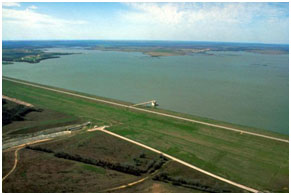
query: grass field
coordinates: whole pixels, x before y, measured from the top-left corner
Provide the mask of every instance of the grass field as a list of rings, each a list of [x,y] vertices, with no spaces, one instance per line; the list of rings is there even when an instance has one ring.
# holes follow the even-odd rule
[[[289,144],[285,143],[249,135],[237,133],[221,129],[174,119],[164,117],[118,107],[79,98],[46,90],[23,85],[3,80],[3,93],[8,96],[14,97],[40,107],[61,112],[87,120],[99,125],[105,124],[111,126],[109,130],[157,149],[218,175],[234,181],[262,191],[283,192],[288,192],[289,186]],[[279,135],[269,132],[268,135],[287,138],[285,135]],[[204,119],[200,118],[200,120],[210,121],[208,119]],[[251,132],[256,130],[250,128]],[[229,127],[233,124],[227,124]]]

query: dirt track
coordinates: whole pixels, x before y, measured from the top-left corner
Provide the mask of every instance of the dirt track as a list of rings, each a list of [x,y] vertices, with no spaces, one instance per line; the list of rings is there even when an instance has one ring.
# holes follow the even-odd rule
[[[16,149],[15,152],[15,159],[14,164],[12,168],[7,174],[7,175],[2,178],[2,182],[14,171],[17,165],[18,159],[18,151],[22,149],[24,147],[20,147]]]
[[[7,96],[3,95],[2,94],[2,99],[5,99],[16,103],[19,104],[29,107],[34,107],[32,104],[19,100],[15,98],[11,98]]]
[[[10,148],[2,152],[10,151],[11,149],[15,149],[16,147],[15,153],[15,157],[14,164],[12,168],[2,179],[2,184],[3,182],[15,169],[17,165],[18,161],[18,151],[22,149],[27,145],[38,143],[48,141],[52,139],[41,139],[43,140],[39,140],[35,141],[25,144],[20,145],[12,148]]]
[[[120,189],[124,189],[125,188],[130,187],[143,182],[148,179],[154,176],[159,172],[161,168],[157,170],[146,177],[143,178],[133,182],[131,182],[127,184],[112,188],[102,191],[105,192],[110,192],[115,191]],[[168,161],[161,167],[163,167],[170,162],[172,161]]]

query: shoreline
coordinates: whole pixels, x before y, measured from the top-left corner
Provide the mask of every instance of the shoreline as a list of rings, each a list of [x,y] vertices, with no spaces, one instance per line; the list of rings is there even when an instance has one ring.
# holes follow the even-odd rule
[[[133,103],[115,99],[98,96],[91,94],[84,93],[66,89],[50,86],[32,82],[13,78],[11,77],[2,76],[2,80],[4,79],[8,79],[14,80],[20,82],[28,83],[28,84],[41,86],[41,87],[53,89],[52,91],[58,90],[63,91],[67,93],[77,94],[79,96],[86,96],[92,99],[93,98],[97,98],[104,102],[104,103],[109,102],[111,102],[119,106],[121,105],[128,108],[129,107],[133,108],[138,111],[138,110],[142,111],[145,110],[146,112],[153,113],[153,112],[158,113],[165,116],[168,115],[173,115],[178,118],[185,118],[186,120],[190,120],[197,121],[202,124],[205,123],[211,123],[212,125],[224,127],[227,129],[234,129],[238,132],[248,133],[253,134],[261,134],[265,136],[269,136],[274,137],[281,139],[288,139],[289,141],[289,134],[284,134],[276,132],[270,130],[262,129],[257,128],[243,125],[230,123],[229,122],[221,121],[204,117],[192,115],[191,114],[183,113],[178,112],[164,109],[157,108],[145,107],[138,108],[132,107]]]

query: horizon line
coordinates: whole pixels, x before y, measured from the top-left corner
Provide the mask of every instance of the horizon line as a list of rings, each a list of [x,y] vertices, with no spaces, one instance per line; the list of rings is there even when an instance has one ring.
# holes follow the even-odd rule
[[[257,44],[274,45],[289,45],[289,43],[269,43],[251,42],[243,42],[219,41],[203,41],[185,40],[157,40],[139,39],[26,39],[28,40],[20,39],[17,39],[13,40],[2,40],[2,42],[5,41],[26,41],[142,41],[163,42],[192,42],[217,43],[233,43],[252,44]]]

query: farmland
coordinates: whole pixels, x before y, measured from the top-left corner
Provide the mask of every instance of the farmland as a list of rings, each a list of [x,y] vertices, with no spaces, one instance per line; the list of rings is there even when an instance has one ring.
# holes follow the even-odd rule
[[[281,192],[287,192],[289,182],[288,147],[288,143],[285,143],[245,134],[241,134],[214,127],[207,126],[174,119],[170,119],[165,117],[119,107],[54,92],[21,84],[14,83],[3,79],[3,94],[22,100],[37,106],[43,109],[47,109],[85,120],[98,125],[109,125],[108,130],[137,141],[162,151],[217,175],[262,191]],[[97,137],[101,136],[99,132],[94,132],[75,135],[81,137],[73,137],[69,139],[65,143],[57,142],[52,145],[47,143],[41,145],[55,152],[63,152],[71,154],[75,153],[85,158],[98,159],[100,155],[105,158],[110,162],[114,162],[134,164],[134,154],[140,153],[141,149],[137,153],[132,149],[123,151],[119,148],[129,148],[134,146],[127,146],[121,147],[109,138],[99,140],[102,144],[98,145]],[[176,168],[180,166],[169,163],[167,166],[172,166],[166,172],[169,177],[164,177],[160,180],[155,180],[153,185],[164,181],[177,183],[179,176],[189,175],[191,181],[196,180],[192,177],[196,174]],[[24,166],[33,166],[29,163],[25,163],[27,157],[27,162],[30,162],[29,153],[44,155],[52,159],[57,158],[49,154],[28,149],[23,149],[22,153]],[[214,179],[207,177],[200,181],[200,183],[206,182],[207,186],[219,186],[220,190],[222,184],[210,184]],[[225,124],[231,127],[237,127],[234,125],[225,123],[199,117],[190,116],[194,118],[198,118],[203,121],[211,121],[216,124]],[[288,137],[269,132],[268,135],[288,139]],[[243,129],[262,133],[266,132],[262,130],[258,130],[247,127]],[[7,180],[7,191],[12,188],[9,178]],[[10,179],[22,173],[16,169],[15,176],[11,175]],[[229,185],[222,188],[234,191],[239,189],[232,189]],[[156,159],[155,154],[147,154],[153,159]],[[164,111],[157,109],[155,111],[171,113],[170,111]],[[188,182],[182,182],[184,186],[191,184]],[[67,191],[82,191],[81,189],[71,190],[67,189]],[[58,158],[55,162],[67,160]],[[42,159],[40,156],[32,155],[38,159]],[[120,157],[113,155],[120,152]],[[128,176],[128,181],[131,181],[132,176]],[[100,154],[92,152],[92,150],[100,152]],[[142,185],[150,185],[148,181]],[[93,170],[87,167],[85,171]],[[60,147],[64,151],[58,151]],[[134,188],[139,189],[137,184]],[[57,167],[52,165],[41,165]],[[93,190],[102,190],[98,188]],[[202,178],[201,174],[198,178]]]

